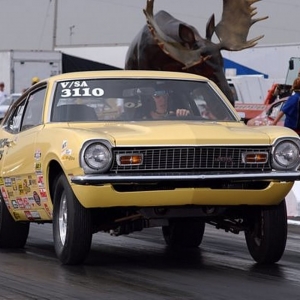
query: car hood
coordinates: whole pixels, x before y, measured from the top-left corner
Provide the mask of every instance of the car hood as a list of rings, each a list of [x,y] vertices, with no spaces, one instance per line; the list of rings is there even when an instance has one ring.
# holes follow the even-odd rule
[[[117,146],[140,145],[167,145],[171,144],[180,145],[208,144],[213,145],[226,144],[237,145],[247,145],[251,144],[256,145],[269,144],[281,136],[285,137],[289,136],[298,137],[296,133],[288,128],[271,126],[253,127],[249,127],[242,123],[211,122],[207,123],[174,121],[176,122],[151,122],[129,123],[112,123],[89,125],[87,123],[83,129],[82,125],[77,129],[82,133],[83,130],[94,139],[96,134],[100,139],[107,139]],[[73,129],[77,128],[76,124],[69,124]]]

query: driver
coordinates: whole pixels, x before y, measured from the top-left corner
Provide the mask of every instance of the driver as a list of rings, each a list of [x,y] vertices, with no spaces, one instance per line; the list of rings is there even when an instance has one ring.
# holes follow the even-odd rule
[[[190,113],[190,111],[186,109],[177,109],[174,111],[170,111],[168,110],[169,106],[168,104],[169,100],[169,92],[166,90],[155,90],[155,91],[152,96],[154,103],[153,109],[150,112],[150,118],[155,119],[161,119],[166,116],[168,115],[181,116],[188,116]]]

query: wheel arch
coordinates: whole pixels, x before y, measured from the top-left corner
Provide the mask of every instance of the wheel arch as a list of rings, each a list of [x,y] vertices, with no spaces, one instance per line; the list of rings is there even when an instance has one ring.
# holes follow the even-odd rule
[[[48,169],[48,186],[52,203],[53,205],[54,197],[55,183],[62,172],[64,174],[63,169],[60,164],[55,160],[51,160],[53,161],[50,161]]]

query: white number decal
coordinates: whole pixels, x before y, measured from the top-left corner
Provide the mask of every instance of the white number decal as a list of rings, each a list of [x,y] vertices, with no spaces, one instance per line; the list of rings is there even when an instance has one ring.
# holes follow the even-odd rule
[[[104,95],[104,90],[100,88],[94,88],[92,91],[92,95],[98,97],[100,97]]]
[[[100,88],[96,88],[92,89],[88,88],[75,88],[71,89],[67,88],[63,88],[61,92],[61,97],[89,97],[91,96],[100,97],[104,95],[104,90]]]
[[[63,89],[61,93],[61,97],[71,97],[71,90],[69,89]]]

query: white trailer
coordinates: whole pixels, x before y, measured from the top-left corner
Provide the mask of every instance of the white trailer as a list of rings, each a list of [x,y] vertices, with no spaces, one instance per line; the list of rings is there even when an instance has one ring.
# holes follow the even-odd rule
[[[0,53],[0,81],[5,82],[5,92],[8,94],[15,93],[19,93],[30,86],[32,77],[37,77],[41,79],[62,73],[62,53],[57,51],[19,50],[2,50]]]
[[[55,48],[55,50],[60,51],[66,54],[83,58],[97,62],[106,64],[117,67],[123,69],[125,65],[125,60],[127,52],[129,45],[123,45],[101,46],[94,46],[63,46]]]
[[[266,78],[262,75],[240,75],[238,76],[232,76],[226,77],[229,85],[234,95],[235,103],[263,103],[269,90],[274,82],[271,80]]]
[[[222,51],[222,55],[224,59],[225,69],[225,73],[229,71],[233,72],[237,75],[246,74],[261,74],[277,83],[286,84],[287,72],[289,65],[289,60],[293,57],[300,57],[300,43],[296,44],[288,44],[268,45],[262,46],[258,45],[252,48],[246,49],[239,51]],[[293,76],[297,75],[299,69],[295,69]],[[228,67],[229,64],[226,60],[230,61],[230,67]],[[227,66],[230,70],[226,70]]]

